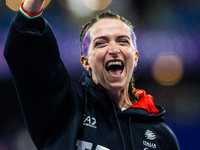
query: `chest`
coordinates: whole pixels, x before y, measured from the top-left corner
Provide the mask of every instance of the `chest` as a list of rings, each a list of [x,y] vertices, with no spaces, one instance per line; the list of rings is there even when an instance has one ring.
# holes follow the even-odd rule
[[[82,124],[76,145],[78,149],[85,150],[119,150],[117,149],[124,150],[142,150],[146,148],[146,150],[160,150],[159,145],[157,140],[157,136],[154,131],[154,126],[150,125],[152,124],[146,125],[146,124],[134,121],[134,118],[128,117],[130,116],[119,115],[109,112],[105,110],[101,110],[97,109],[97,110],[88,111],[88,109],[83,115]]]

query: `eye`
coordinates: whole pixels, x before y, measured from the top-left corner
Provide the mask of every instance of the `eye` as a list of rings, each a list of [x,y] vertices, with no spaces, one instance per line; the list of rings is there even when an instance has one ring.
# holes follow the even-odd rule
[[[129,41],[127,40],[120,40],[120,42],[125,43],[129,43]]]
[[[120,43],[118,44],[124,45],[128,45],[129,43],[129,41],[125,39],[122,39],[118,41]]]
[[[96,46],[103,44],[103,42],[96,42],[95,45]]]
[[[95,47],[102,47],[106,45],[106,42],[104,41],[98,41],[96,42],[95,43]]]

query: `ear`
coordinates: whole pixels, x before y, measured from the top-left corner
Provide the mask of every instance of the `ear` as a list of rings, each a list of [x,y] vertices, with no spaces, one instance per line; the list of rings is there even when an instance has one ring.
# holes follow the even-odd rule
[[[139,54],[137,50],[135,53],[135,62],[134,67],[136,67],[138,62]]]
[[[82,55],[80,60],[84,68],[88,71],[91,71],[89,70],[90,66],[90,65],[88,61],[88,57],[83,55]]]

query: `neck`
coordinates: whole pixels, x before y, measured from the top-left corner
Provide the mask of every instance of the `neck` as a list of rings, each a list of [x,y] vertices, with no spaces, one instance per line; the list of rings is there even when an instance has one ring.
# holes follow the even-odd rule
[[[115,90],[107,91],[105,91],[118,105],[120,108],[121,109],[123,108],[121,107],[128,108],[132,105],[132,103],[129,98],[128,91],[128,86],[127,88],[120,90],[113,91]]]

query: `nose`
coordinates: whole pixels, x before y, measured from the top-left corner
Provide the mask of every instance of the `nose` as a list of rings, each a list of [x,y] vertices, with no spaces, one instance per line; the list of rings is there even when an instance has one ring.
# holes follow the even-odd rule
[[[116,56],[119,54],[120,54],[119,44],[118,46],[117,43],[113,42],[114,43],[110,43],[109,49],[108,53],[111,55]]]

